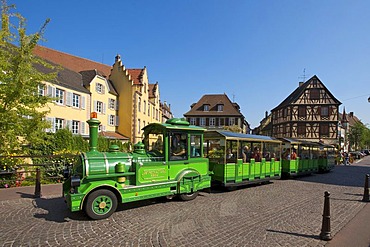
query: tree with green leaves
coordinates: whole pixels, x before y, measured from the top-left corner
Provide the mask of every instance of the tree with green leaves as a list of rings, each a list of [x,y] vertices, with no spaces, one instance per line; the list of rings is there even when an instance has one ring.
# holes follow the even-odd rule
[[[358,150],[362,148],[366,148],[370,143],[370,131],[365,125],[360,122],[356,122],[353,126],[352,125],[348,134],[348,139],[352,150]]]
[[[49,19],[45,21],[38,32],[28,35],[26,33],[26,20],[18,13],[10,12],[15,9],[15,5],[8,5],[6,0],[2,0],[1,5],[0,55],[0,155],[21,154],[23,145],[36,144],[44,140],[45,130],[49,124],[44,118],[48,112],[39,110],[52,100],[47,96],[40,96],[38,92],[38,88],[41,83],[47,81],[54,81],[56,77],[56,73],[45,74],[40,72],[35,67],[42,66],[53,69],[51,66],[41,59],[33,55],[33,50],[37,44],[43,37],[44,32]]]
[[[224,126],[224,130],[233,132],[240,133],[242,132],[242,128],[236,125],[231,125],[233,126]]]

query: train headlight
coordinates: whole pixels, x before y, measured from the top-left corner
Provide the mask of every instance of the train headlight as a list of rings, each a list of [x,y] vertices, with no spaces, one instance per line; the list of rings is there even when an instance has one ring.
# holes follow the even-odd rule
[[[71,179],[71,187],[79,187],[80,185],[80,177],[78,176],[72,176]]]

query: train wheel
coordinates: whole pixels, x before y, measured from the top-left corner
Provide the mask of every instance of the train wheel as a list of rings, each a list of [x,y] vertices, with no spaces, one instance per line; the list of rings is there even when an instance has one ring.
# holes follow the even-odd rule
[[[92,219],[97,220],[107,218],[111,216],[115,211],[117,208],[117,198],[115,194],[111,191],[103,189],[102,190],[98,190],[91,193],[88,197],[85,206],[85,214]]]
[[[198,196],[199,192],[197,190],[196,192],[185,194],[180,194],[179,197],[181,200],[186,201],[192,200],[196,198]]]

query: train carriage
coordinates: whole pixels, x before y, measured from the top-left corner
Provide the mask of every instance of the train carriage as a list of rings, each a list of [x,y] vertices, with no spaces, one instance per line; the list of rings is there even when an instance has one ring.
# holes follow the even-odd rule
[[[319,152],[318,171],[321,172],[328,172],[335,168],[335,147],[331,145],[322,143],[319,143]]]
[[[321,171],[326,171],[332,169],[331,163],[335,164],[333,159],[328,163],[327,158],[327,154],[330,149],[330,153],[334,152],[331,146],[320,143],[301,140],[290,138],[279,138],[283,141],[282,148],[282,177],[293,177],[297,176],[308,175]],[[329,157],[333,158],[332,155]]]
[[[237,133],[226,131],[206,131],[204,135],[205,143],[205,153],[209,160],[212,173],[212,182],[220,184],[223,186],[232,188],[240,185],[264,182],[274,179],[279,179],[281,176],[281,141],[271,137],[265,136]]]

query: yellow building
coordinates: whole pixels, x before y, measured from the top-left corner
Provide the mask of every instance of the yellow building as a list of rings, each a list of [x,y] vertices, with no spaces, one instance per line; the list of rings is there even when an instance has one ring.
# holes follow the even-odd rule
[[[74,72],[75,79],[71,80],[65,78],[64,82],[53,85],[45,83],[45,92],[48,86],[51,88],[51,95],[55,89],[55,96],[60,98],[60,101],[50,104],[51,111],[47,118],[52,122],[54,127],[50,131],[67,126],[78,126],[75,122],[79,122],[79,132],[73,132],[88,135],[88,129],[85,125],[85,121],[89,118],[90,112],[94,111],[98,112],[98,118],[101,122],[100,130],[100,134],[109,138],[120,139],[128,139],[134,143],[136,143],[141,140],[143,127],[150,123],[162,121],[162,105],[160,101],[160,95],[158,82],[154,84],[149,83],[147,71],[146,67],[139,69],[126,69],[121,60],[119,55],[116,56],[115,63],[111,66],[106,65],[37,45],[33,53],[42,58],[65,68],[64,71]],[[79,94],[81,103],[79,108],[71,106],[66,102],[72,97],[72,104],[74,96]],[[71,85],[75,85],[73,89]]]
[[[136,143],[141,140],[143,127],[150,123],[157,122],[161,122],[162,117],[162,113],[160,105],[160,96],[158,83],[154,84],[149,83],[147,71],[146,67],[139,69],[126,69],[121,60],[120,56],[117,55],[109,78],[117,91],[119,96],[118,97],[119,104],[118,115],[120,118],[120,122],[118,126],[118,132],[126,136],[131,137],[131,142]]]
[[[39,95],[48,95],[54,98],[53,102],[46,105],[42,110],[47,110],[51,111],[47,115],[46,119],[51,122],[51,128],[46,131],[55,133],[54,132],[60,129],[68,127],[72,132],[74,134],[88,135],[88,129],[86,125],[86,120],[89,114],[89,108],[90,94],[89,90],[84,87],[81,75],[68,69],[60,68],[57,78],[57,83],[44,82],[39,87]],[[41,70],[46,68],[40,68]]]
[[[118,127],[119,119],[117,114],[118,104],[117,97],[117,93],[112,84],[101,74],[96,70],[91,70],[87,71],[81,71],[80,73],[82,76],[84,83],[84,87],[90,91],[91,97],[89,111],[97,112],[97,118],[100,120],[101,124],[99,127],[99,131],[109,137],[109,136],[114,137],[108,134],[116,132],[117,125]]]

